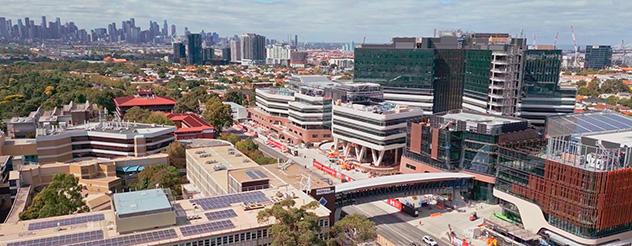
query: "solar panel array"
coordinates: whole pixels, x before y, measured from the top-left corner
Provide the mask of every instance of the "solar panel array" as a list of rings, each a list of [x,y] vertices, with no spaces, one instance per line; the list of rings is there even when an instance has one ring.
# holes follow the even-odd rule
[[[96,240],[103,239],[104,235],[102,230],[95,231],[85,232],[59,236],[30,240],[8,243],[7,246],[48,246],[67,245],[71,244],[91,241]]]
[[[169,229],[165,230],[157,231],[129,235],[95,241],[82,243],[73,245],[74,246],[120,246],[141,245],[164,240],[173,239],[177,238],[178,235],[174,229]]]
[[[547,121],[547,134],[551,136],[561,136],[577,134],[609,131],[627,129],[632,129],[632,117],[629,117],[615,113],[607,112],[603,112],[599,113],[573,114],[570,115],[558,116],[549,117]]]
[[[229,207],[232,204],[243,202],[246,203],[254,203],[269,202],[270,200],[266,197],[264,193],[260,191],[253,191],[255,192],[238,193],[227,195],[207,198],[197,199],[192,201],[192,203],[198,204],[205,210],[223,208]]]
[[[235,227],[233,223],[229,220],[223,220],[219,221],[211,222],[208,223],[197,225],[188,226],[180,227],[181,232],[185,237],[188,236],[196,235],[200,234],[213,232],[233,228]]]
[[[266,175],[262,172],[259,170],[250,170],[245,173],[252,179],[262,179],[267,178],[267,175]]]
[[[209,221],[210,220],[218,220],[236,217],[237,216],[236,212],[232,209],[226,209],[228,210],[223,210],[210,212],[206,213],[205,214]]]
[[[53,228],[59,226],[65,226],[85,223],[95,221],[101,221],[105,219],[103,214],[94,214],[96,215],[81,216],[65,219],[53,220],[49,221],[41,222],[30,223],[28,226],[28,230],[36,230],[49,228]]]

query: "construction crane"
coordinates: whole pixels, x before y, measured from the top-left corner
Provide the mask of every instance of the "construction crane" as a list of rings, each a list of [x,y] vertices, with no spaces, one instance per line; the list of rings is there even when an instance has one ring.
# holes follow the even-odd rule
[[[574,52],[573,65],[574,67],[578,67],[578,49],[576,39],[575,29],[573,25],[571,25],[570,28],[571,28],[573,43]]]
[[[554,38],[554,42],[553,47],[554,45],[554,49],[556,49],[557,42],[559,41],[559,32],[557,32]]]
[[[362,45],[364,45],[366,41],[366,36],[363,37]]]

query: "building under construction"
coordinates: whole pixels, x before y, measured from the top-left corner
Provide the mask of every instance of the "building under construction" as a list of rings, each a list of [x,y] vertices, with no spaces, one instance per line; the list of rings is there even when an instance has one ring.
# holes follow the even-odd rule
[[[521,145],[506,146],[500,150],[500,159],[494,192],[494,196],[500,199],[506,216],[522,224],[527,230],[547,236],[552,240],[564,245],[599,245],[613,242],[622,243],[632,237],[632,119],[612,112],[601,112],[548,117],[544,136],[547,143],[538,146],[537,142],[525,143]]]

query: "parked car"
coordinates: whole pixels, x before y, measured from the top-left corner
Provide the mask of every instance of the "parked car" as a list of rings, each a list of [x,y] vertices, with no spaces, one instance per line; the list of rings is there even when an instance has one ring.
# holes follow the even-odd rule
[[[433,238],[427,235],[426,235],[422,237],[423,242],[430,246],[437,246],[438,244]]]

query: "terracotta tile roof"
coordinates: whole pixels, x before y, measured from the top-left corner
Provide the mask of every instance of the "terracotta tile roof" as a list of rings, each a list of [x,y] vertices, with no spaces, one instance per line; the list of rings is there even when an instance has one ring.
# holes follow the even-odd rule
[[[114,99],[116,106],[121,107],[145,106],[164,105],[175,105],[176,101],[170,98],[158,96],[149,97],[129,96],[124,97],[118,97]]]
[[[176,130],[176,133],[182,133],[197,132],[206,130],[211,129],[211,130],[215,128],[212,126],[199,116],[193,113],[187,113],[179,114],[167,113],[166,116],[171,120],[175,122],[181,122],[181,126]]]

